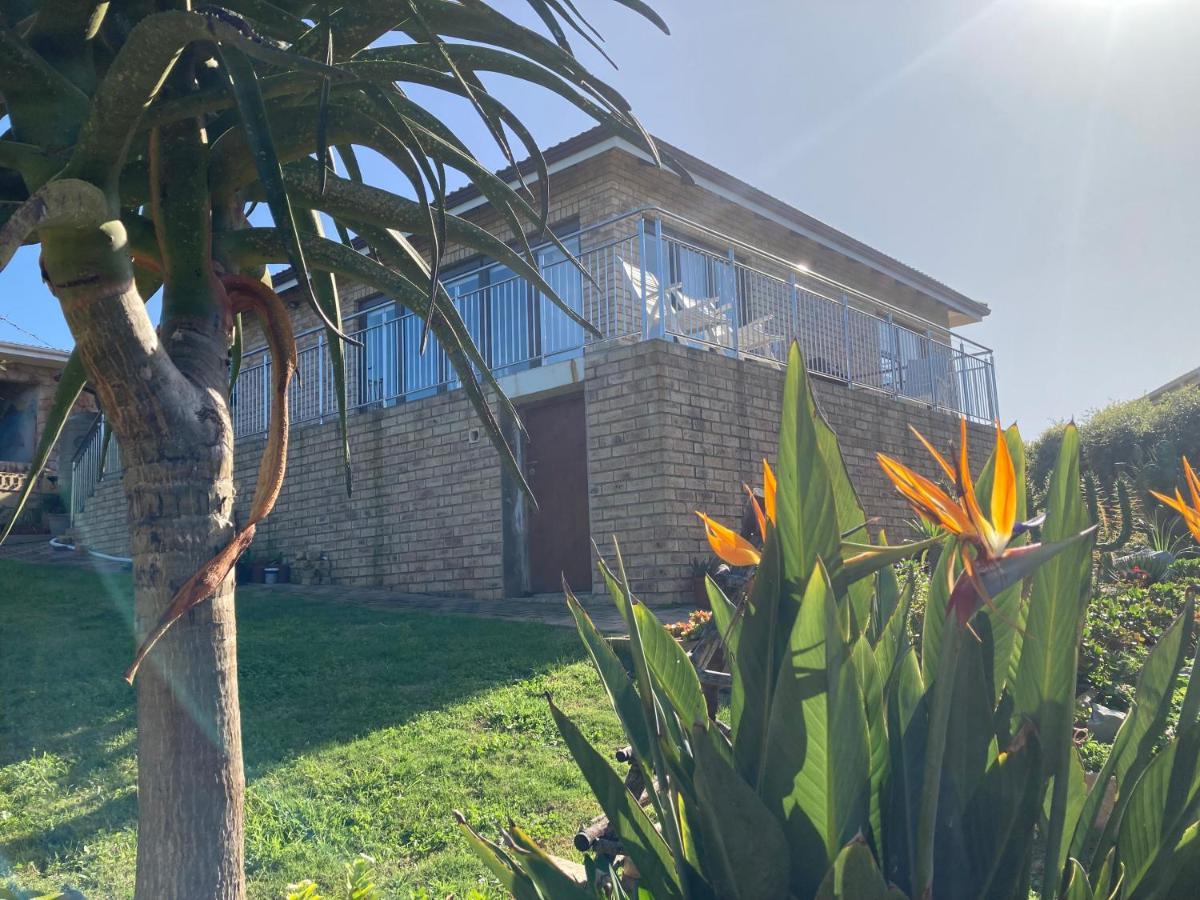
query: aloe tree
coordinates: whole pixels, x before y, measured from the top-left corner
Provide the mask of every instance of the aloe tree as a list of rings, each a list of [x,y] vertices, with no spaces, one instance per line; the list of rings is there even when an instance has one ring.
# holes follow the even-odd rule
[[[588,72],[571,51],[567,31],[595,44],[599,38],[569,0],[527,0],[550,37],[521,26],[480,0],[236,0],[196,7],[186,0],[3,0],[0,27],[0,88],[8,127],[0,141],[0,268],[24,241],[40,243],[42,277],[64,313],[75,341],[33,469],[40,470],[84,384],[95,391],[121,447],[134,561],[135,631],[141,646],[127,677],[147,660],[137,684],[139,784],[138,897],[243,897],[243,778],[236,670],[232,565],[274,503],[287,463],[287,388],[297,359],[287,311],[271,287],[268,265],[290,264],[302,296],[326,327],[339,407],[347,491],[350,487],[343,330],[337,279],[369,284],[425,318],[509,468],[516,467],[496,420],[511,411],[438,279],[439,260],[450,243],[499,259],[554,299],[532,260],[528,237],[545,233],[548,205],[547,170],[531,133],[483,81],[495,74],[517,79],[558,96],[653,154],[657,152],[620,95]],[[241,316],[258,316],[273,358],[271,425],[249,518],[235,528],[230,386],[240,360]],[[516,189],[495,177],[434,109],[409,95],[414,84],[471,104],[511,162],[515,145],[534,160],[534,180]],[[449,169],[473,182],[502,217],[504,238],[448,213],[444,203]],[[365,184],[354,148],[370,148],[395,168],[388,185]],[[640,0],[615,0],[664,29],[662,21]],[[163,313],[156,329],[144,305],[161,288]],[[246,217],[257,202],[267,205],[272,225],[252,224]],[[321,224],[331,219],[338,234],[326,237]]]

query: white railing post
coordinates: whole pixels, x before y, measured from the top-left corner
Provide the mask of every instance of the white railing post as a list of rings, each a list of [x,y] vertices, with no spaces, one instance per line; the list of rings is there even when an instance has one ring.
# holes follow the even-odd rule
[[[646,219],[643,215],[638,217],[637,235],[638,239],[638,254],[640,278],[640,299],[642,326],[642,340],[646,340],[650,337],[649,328],[649,319],[647,289],[647,274],[646,270],[647,264]]]
[[[841,300],[842,308],[845,367],[845,377],[848,385],[853,383],[852,348],[850,322],[850,312],[849,299],[847,293],[841,293]]]
[[[933,346],[934,344],[931,330],[927,328],[925,331],[927,365],[929,381],[930,398],[933,409],[938,409],[937,394],[935,380],[935,374],[933,362]]]
[[[324,402],[325,384],[325,348],[323,332],[318,332],[317,341],[317,414],[318,422],[323,423],[325,410]]]
[[[738,293],[738,283],[736,267],[736,260],[734,248],[730,246],[727,251],[728,267],[728,284],[726,289],[731,300],[732,325],[731,329],[732,347],[732,353],[736,357],[739,351],[739,329],[741,314],[741,299]]]
[[[788,340],[783,352],[784,360],[788,358],[791,340],[799,340],[801,328],[800,321],[800,294],[798,284],[797,273],[793,270],[790,274],[789,280],[791,293],[792,321],[791,333],[786,336]]]
[[[670,308],[668,297],[668,283],[669,265],[666,256],[668,252],[663,232],[662,218],[655,218],[655,227],[657,247],[658,289],[658,301],[659,309],[658,336],[665,339],[667,332],[667,318]]]
[[[900,354],[897,328],[892,313],[888,312],[886,316],[886,324],[888,335],[888,341],[892,371],[892,393],[898,397],[901,391],[902,367],[900,360]]]
[[[986,364],[988,396],[989,404],[989,419],[995,421],[999,419],[998,400],[995,372],[994,354],[989,351]]]
[[[264,353],[263,358],[264,360],[261,368],[262,388],[262,423],[261,432],[265,433],[269,427],[270,405],[271,401],[270,390],[270,360]]]

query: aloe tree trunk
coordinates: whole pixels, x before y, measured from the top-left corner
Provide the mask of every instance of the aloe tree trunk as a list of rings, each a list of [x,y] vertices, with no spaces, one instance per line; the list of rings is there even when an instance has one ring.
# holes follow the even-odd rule
[[[228,323],[223,315],[166,314],[157,334],[146,315],[118,224],[105,230],[67,230],[43,234],[43,272],[66,315],[87,372],[111,421],[121,447],[134,561],[135,618],[131,649],[151,631],[182,584],[233,536],[233,439],[227,401]],[[245,894],[243,856],[243,774],[237,679],[233,581],[228,576],[212,600],[194,608],[162,638],[137,679],[138,733],[138,855],[136,889],[138,898],[239,900]],[[210,284],[212,295],[191,307],[221,309],[220,285]],[[168,286],[164,309],[188,310]]]

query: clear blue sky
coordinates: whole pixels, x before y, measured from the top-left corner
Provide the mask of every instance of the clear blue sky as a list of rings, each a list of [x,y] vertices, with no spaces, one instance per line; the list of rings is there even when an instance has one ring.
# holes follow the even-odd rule
[[[674,31],[667,38],[608,0],[580,0],[605,35],[620,71],[585,57],[630,99],[649,130],[991,306],[991,317],[963,333],[996,349],[1001,410],[1031,437],[1052,420],[1080,415],[1111,400],[1135,397],[1200,363],[1194,267],[1200,230],[1200,3],[1190,0],[662,0],[654,2]],[[27,248],[6,271],[0,313],[55,345],[72,341],[54,301],[37,279],[36,254]],[[545,145],[585,128],[583,118],[541,94],[500,87]],[[446,106],[446,117],[474,138],[489,163],[502,162],[467,111]],[[0,339],[29,340],[2,323]],[[501,4],[528,20],[519,0]]]

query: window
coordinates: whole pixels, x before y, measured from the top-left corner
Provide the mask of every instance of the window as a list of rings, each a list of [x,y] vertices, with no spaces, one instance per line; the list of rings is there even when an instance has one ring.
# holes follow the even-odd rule
[[[365,404],[393,402],[400,393],[399,362],[397,351],[397,315],[395,303],[385,301],[367,310],[362,318],[364,330],[361,336],[363,342],[360,393],[360,403]]]

